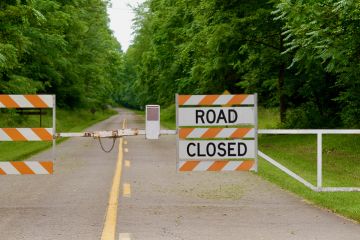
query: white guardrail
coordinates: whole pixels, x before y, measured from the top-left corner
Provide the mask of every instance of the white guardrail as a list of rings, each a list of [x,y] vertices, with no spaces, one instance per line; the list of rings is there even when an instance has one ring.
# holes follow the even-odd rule
[[[259,129],[258,132],[260,134],[273,134],[277,135],[282,134],[282,135],[303,134],[317,134],[317,186],[313,185],[290,170],[262,152],[258,150],[258,155],[287,174],[303,184],[309,188],[315,191],[322,192],[338,192],[342,191],[345,192],[356,191],[360,192],[360,187],[323,187],[322,166],[323,161],[322,158],[322,135],[327,134],[360,134],[360,129],[345,129],[341,130],[325,129]]]

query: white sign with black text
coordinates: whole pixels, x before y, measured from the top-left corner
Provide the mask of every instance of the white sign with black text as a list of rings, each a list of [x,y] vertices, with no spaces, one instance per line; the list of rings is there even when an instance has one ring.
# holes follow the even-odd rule
[[[225,171],[257,171],[258,162],[257,157],[257,94],[237,94],[233,95],[176,95],[177,127],[178,134],[177,149],[177,168],[179,172],[190,171]],[[232,168],[228,167],[228,165],[237,166]]]
[[[198,141],[184,140],[180,140],[179,143],[179,159],[213,159],[211,158],[219,159],[247,159],[255,157],[255,140],[213,140],[209,141],[203,140]]]
[[[179,108],[179,116],[181,116],[178,121],[178,126],[225,126],[244,124],[254,124],[254,107],[192,107],[188,108]]]

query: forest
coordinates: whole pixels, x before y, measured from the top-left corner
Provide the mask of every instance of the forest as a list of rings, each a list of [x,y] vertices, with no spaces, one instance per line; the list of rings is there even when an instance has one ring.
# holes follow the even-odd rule
[[[48,93],[56,94],[58,106],[62,108],[104,108],[110,104],[117,103],[134,108],[142,108],[146,104],[159,104],[163,107],[173,107],[175,94],[220,94],[227,90],[232,93],[259,93],[259,105],[265,108],[278,109],[282,127],[305,128],[360,128],[360,3],[352,0],[153,0],[146,0],[143,4],[133,7],[136,14],[134,21],[134,41],[125,53],[109,28],[109,21],[106,10],[110,5],[109,0],[0,0],[0,94]]]
[[[278,108],[283,127],[307,128],[360,127],[360,5],[358,1],[348,0],[246,0],[148,0],[135,9],[137,14],[134,30],[135,38],[132,45],[124,55],[124,76],[120,79],[119,100],[125,105],[138,108],[148,103],[156,103],[166,107],[173,105],[175,93],[186,94],[221,94],[225,89],[233,93],[259,93],[259,105],[268,108]]]
[[[109,2],[101,0],[0,0],[0,93],[7,94],[45,93],[56,94],[58,107],[67,108],[103,108],[108,104],[112,103],[112,97],[115,93],[114,86],[120,75],[122,56],[121,47],[110,31],[108,25],[108,18],[106,10]]]

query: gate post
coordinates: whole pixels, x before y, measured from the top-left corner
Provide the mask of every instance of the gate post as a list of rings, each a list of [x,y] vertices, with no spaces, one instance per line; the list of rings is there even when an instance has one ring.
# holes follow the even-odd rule
[[[258,166],[259,164],[258,157],[259,159],[258,154],[258,95],[256,92],[254,95],[254,122],[255,136],[254,141],[255,139],[255,165],[254,170],[257,174],[258,170]]]
[[[322,133],[320,132],[318,133],[317,134],[317,186],[318,190],[321,190],[322,186]]]
[[[53,100],[52,111],[52,122],[53,134],[52,149],[52,153],[53,163],[56,159],[56,95],[52,95]]]

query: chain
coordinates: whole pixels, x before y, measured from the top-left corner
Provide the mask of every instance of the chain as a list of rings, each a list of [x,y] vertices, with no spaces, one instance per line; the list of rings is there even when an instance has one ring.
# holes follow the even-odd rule
[[[108,150],[105,149],[101,141],[101,140],[100,136],[98,139],[102,150],[107,153],[110,153],[113,149],[115,145],[116,139],[114,136],[113,141],[111,148]]]

